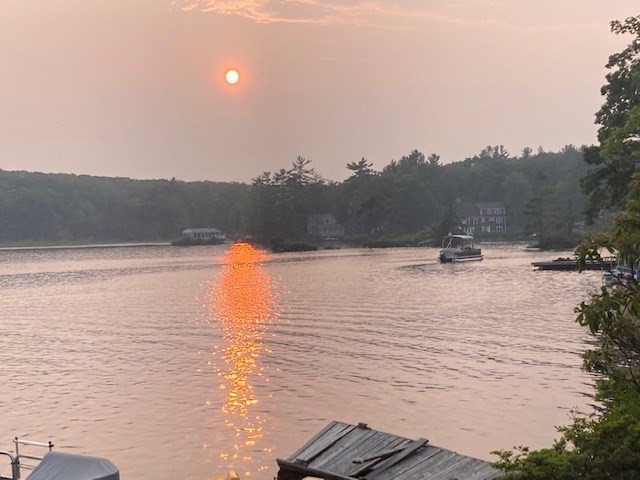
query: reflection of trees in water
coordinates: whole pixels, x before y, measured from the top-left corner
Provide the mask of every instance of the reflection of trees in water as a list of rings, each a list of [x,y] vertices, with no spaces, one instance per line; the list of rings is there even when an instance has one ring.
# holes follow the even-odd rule
[[[244,476],[250,475],[249,467],[253,465],[252,453],[258,448],[256,444],[263,437],[264,416],[258,412],[252,412],[252,407],[258,403],[251,377],[263,375],[262,368],[256,364],[262,348],[262,339],[269,323],[274,317],[274,300],[268,275],[263,271],[260,263],[266,259],[265,253],[247,244],[234,244],[225,257],[225,263],[215,290],[210,314],[211,320],[218,320],[225,345],[221,352],[222,361],[215,368],[221,378],[220,389],[226,391],[226,397],[221,409],[225,416],[225,425],[234,437],[229,439],[232,444],[227,451],[220,451],[221,458],[226,461],[227,468],[238,469],[241,464],[245,469]],[[253,471],[265,470],[267,466],[261,466]]]

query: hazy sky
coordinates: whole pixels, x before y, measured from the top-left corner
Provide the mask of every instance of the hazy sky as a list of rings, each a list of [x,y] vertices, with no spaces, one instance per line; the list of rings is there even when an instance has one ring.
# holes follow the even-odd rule
[[[567,144],[583,145],[595,142],[594,114],[603,101],[599,91],[604,82],[606,58],[629,42],[630,37],[611,35],[608,21],[640,14],[637,0],[0,0],[0,169],[149,178],[176,178],[186,180],[248,181],[263,172],[287,168],[298,155],[311,159],[319,174],[336,181],[347,177],[346,163],[365,157],[378,169],[415,149],[440,155],[444,163],[475,155],[486,145],[504,144],[513,155],[527,146],[556,150]],[[224,73],[230,66],[240,70],[241,80],[235,87],[224,83]]]

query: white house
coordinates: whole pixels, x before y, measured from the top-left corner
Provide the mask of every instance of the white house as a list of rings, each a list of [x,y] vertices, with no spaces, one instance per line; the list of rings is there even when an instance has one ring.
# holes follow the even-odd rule
[[[189,238],[196,240],[208,240],[212,239],[221,240],[225,240],[226,238],[224,234],[219,230],[215,228],[187,228],[182,233],[182,237]]]

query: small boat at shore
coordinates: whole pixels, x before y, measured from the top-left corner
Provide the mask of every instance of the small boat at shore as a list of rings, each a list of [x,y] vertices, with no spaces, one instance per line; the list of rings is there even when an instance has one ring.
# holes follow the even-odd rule
[[[14,452],[0,451],[0,458],[5,457],[10,464],[11,477],[0,474],[0,480],[19,480],[23,478],[24,470],[32,470],[25,480],[50,480],[54,479],[73,480],[120,480],[118,469],[109,460],[97,457],[59,452],[54,452],[52,443],[35,442],[14,438]],[[23,451],[30,448],[43,448],[48,451],[43,455],[37,455]]]
[[[608,287],[617,286],[627,286],[631,283],[640,281],[640,272],[636,269],[630,266],[620,265],[611,270],[603,272],[603,284]]]
[[[440,250],[439,259],[441,263],[452,263],[483,260],[483,256],[480,249],[473,246],[473,237],[469,235],[449,235],[444,237],[442,243],[442,249]]]

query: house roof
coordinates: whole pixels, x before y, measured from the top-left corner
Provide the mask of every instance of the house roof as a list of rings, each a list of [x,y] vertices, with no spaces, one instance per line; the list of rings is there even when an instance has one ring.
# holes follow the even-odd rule
[[[182,234],[187,233],[222,233],[221,231],[215,228],[190,228],[183,230]]]
[[[479,202],[475,204],[478,206],[477,207],[481,209],[486,209],[505,208],[503,204],[499,202]]]
[[[332,480],[405,480],[422,478],[441,479],[460,479],[489,480],[502,475],[489,462],[458,454],[452,451],[431,445],[426,439],[413,440],[374,430],[363,424],[353,425],[334,421],[286,460],[277,460],[284,478],[287,471]]]
[[[336,223],[337,221],[334,215],[330,213],[322,213],[320,214],[313,214],[309,215],[308,220],[312,222],[321,222],[327,220],[328,220],[332,223]]]
[[[463,203],[458,205],[456,209],[457,216],[462,218],[475,217],[481,217],[481,209],[503,209],[505,208],[503,204],[499,202],[478,202],[476,203]]]

